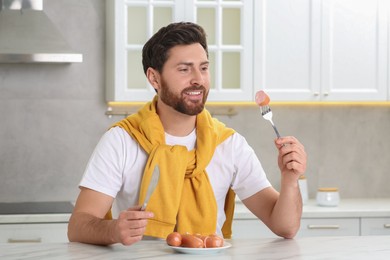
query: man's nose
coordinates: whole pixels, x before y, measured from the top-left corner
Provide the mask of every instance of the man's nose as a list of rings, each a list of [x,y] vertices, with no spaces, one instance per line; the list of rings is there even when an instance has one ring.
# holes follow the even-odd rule
[[[194,85],[199,86],[204,85],[205,80],[204,76],[205,77],[201,71],[197,69],[195,69],[192,74],[191,85]]]

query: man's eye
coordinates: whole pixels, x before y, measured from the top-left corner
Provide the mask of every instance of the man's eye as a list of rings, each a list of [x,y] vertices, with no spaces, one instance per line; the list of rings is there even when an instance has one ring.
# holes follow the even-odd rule
[[[187,72],[188,70],[188,68],[180,68],[179,71],[183,72]]]

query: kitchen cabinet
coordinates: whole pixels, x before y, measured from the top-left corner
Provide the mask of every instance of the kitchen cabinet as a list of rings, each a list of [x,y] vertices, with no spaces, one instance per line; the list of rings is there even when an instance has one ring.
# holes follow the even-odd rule
[[[286,1],[280,0],[238,1],[148,1],[116,0],[107,2],[107,74],[106,93],[107,101],[143,102],[151,99],[155,93],[152,87],[148,84],[141,65],[141,52],[143,44],[162,26],[174,21],[193,21],[203,26],[208,34],[210,60],[211,86],[209,101],[246,101],[253,102],[255,91],[262,89],[268,93],[273,101],[390,101],[390,91],[387,82],[390,73],[388,61],[389,49],[388,29],[389,25],[388,14],[390,7],[386,0],[308,0]]]
[[[387,95],[388,91],[387,80],[389,72],[388,61],[389,46],[388,35],[388,6],[387,1],[379,0],[360,0],[356,1],[344,0],[328,0],[323,2],[322,6],[321,21],[322,48],[321,53],[321,90],[318,92],[323,100],[334,100],[338,101],[351,100],[355,101],[366,100],[387,100]]]
[[[362,218],[361,223],[361,234],[364,235],[390,235],[390,217],[388,218]]]
[[[219,1],[192,1],[188,0],[178,1],[173,0],[161,1],[150,1],[116,0],[114,1],[106,1],[107,31],[107,67],[106,98],[108,102],[113,101],[132,102],[139,101],[149,101],[155,95],[155,91],[147,81],[143,71],[141,55],[143,45],[158,29],[172,22],[185,21],[195,22],[203,26],[208,36],[211,83],[211,88],[208,101],[252,101],[254,96],[253,83],[253,0]]]
[[[279,0],[255,1],[256,17],[263,17],[255,25],[255,31],[254,46],[256,46],[254,64],[254,83],[268,92],[273,101],[389,101],[387,80],[389,73],[388,57],[389,51],[388,28],[389,24],[388,15],[389,6],[387,1],[379,0],[301,0],[290,2]]]
[[[68,242],[67,233],[67,228],[70,216],[73,209],[73,204],[69,202],[28,202],[26,203],[2,203],[0,217],[0,243],[24,243],[28,242],[35,243],[41,243]]]
[[[257,219],[235,219],[233,222],[232,230],[234,239],[244,239],[265,238],[269,238],[273,237],[276,238],[277,236],[263,223]]]
[[[0,224],[0,243],[27,243],[25,242],[34,243],[47,243],[64,242],[68,242],[67,233],[67,223],[25,223],[23,224]]]
[[[360,223],[359,218],[307,218],[309,219],[302,218],[301,222],[301,226],[299,231],[296,237],[321,236],[356,236],[360,235]]]
[[[296,236],[297,237],[327,236],[360,236],[360,222],[359,218],[322,218],[318,219],[314,218],[301,218],[301,226]],[[233,223],[233,238],[268,238],[277,237],[273,232],[269,230],[267,226],[260,221],[256,219],[236,219]]]
[[[390,235],[390,199],[343,199],[338,207],[323,207],[317,206],[315,200],[310,199],[304,206],[302,215],[300,228],[296,236],[301,237],[336,236],[349,236],[386,235]],[[241,202],[237,201],[236,204],[233,226],[233,238],[272,238],[277,236],[273,233],[246,208]]]

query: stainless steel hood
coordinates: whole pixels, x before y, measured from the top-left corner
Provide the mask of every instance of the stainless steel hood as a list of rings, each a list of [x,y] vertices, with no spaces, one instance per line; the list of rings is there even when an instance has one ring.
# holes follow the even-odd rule
[[[63,63],[82,62],[82,54],[74,52],[70,47],[59,31],[44,12],[43,7],[42,0],[0,0],[0,63]]]

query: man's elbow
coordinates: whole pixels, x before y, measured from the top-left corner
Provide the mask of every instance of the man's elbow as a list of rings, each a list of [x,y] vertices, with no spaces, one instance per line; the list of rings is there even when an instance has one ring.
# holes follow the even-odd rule
[[[77,242],[75,236],[73,231],[72,233],[72,230],[70,226],[70,224],[68,224],[67,236],[70,243],[71,242]]]
[[[72,215],[70,219],[68,224],[67,235],[69,242],[79,242],[77,238],[77,228],[75,226],[76,224],[74,220],[73,215]]]
[[[299,223],[297,226],[293,226],[284,228],[277,231],[275,234],[286,239],[290,239],[294,238],[297,234],[299,230],[300,226]]]
[[[292,239],[296,236],[297,232],[297,231],[295,232],[287,232],[280,235],[282,237],[286,239]]]

